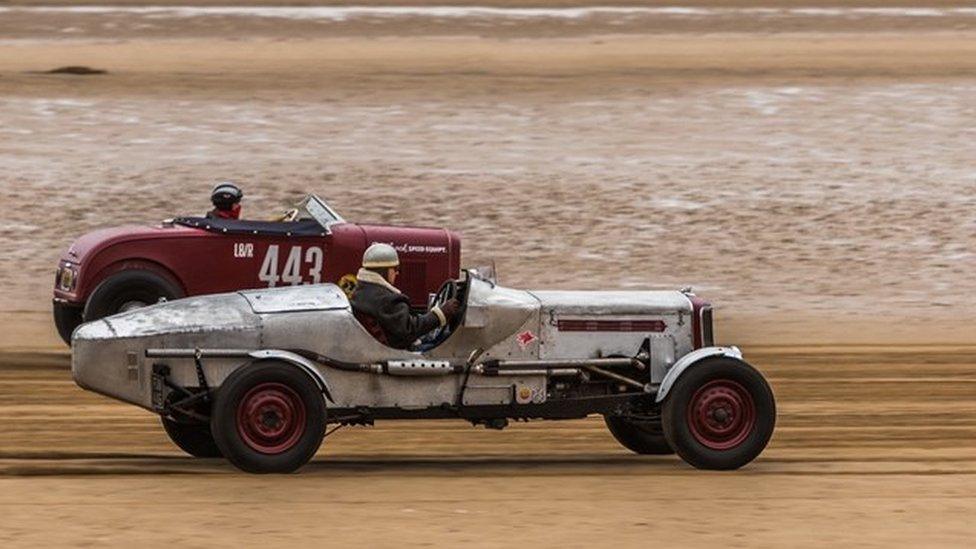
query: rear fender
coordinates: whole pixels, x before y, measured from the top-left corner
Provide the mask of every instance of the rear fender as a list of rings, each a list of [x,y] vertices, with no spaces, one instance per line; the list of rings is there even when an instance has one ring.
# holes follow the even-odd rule
[[[281,361],[294,366],[306,373],[316,384],[319,389],[326,397],[328,401],[335,402],[332,396],[331,389],[325,377],[319,370],[312,361],[292,352],[274,349],[257,350],[247,353],[256,362],[268,360],[274,360]]]
[[[736,347],[730,346],[728,347],[707,347],[695,350],[683,356],[667,371],[657,392],[655,402],[660,403],[665,399],[674,384],[682,373],[689,368],[692,367],[706,359],[718,356],[742,360],[742,352]]]

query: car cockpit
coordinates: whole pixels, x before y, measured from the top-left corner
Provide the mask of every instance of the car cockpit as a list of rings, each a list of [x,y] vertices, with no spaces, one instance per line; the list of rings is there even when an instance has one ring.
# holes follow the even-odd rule
[[[478,277],[477,273],[473,271],[463,270],[459,279],[449,279],[444,282],[436,293],[430,294],[427,311],[436,306],[442,306],[452,299],[457,299],[461,305],[457,314],[444,325],[437,328],[417,340],[408,350],[416,352],[424,352],[434,349],[443,343],[462,325],[467,308],[467,302],[471,277]],[[363,328],[381,344],[387,345],[385,334],[374,319],[366,315],[354,311],[353,315]]]

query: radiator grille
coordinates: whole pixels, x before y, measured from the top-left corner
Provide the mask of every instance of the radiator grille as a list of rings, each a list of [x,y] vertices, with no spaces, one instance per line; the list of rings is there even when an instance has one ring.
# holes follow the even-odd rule
[[[402,262],[400,268],[400,272],[396,285],[402,292],[408,296],[413,306],[425,306],[427,302],[427,287],[426,264],[422,262]]]
[[[701,320],[702,338],[703,346],[708,347],[714,345],[713,318],[713,311],[711,307],[706,307],[701,310]]]

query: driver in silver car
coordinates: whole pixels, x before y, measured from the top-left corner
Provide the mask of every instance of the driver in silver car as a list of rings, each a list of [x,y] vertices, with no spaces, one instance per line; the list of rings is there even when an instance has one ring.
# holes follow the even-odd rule
[[[364,253],[362,267],[357,274],[357,284],[350,300],[354,314],[363,326],[378,340],[388,346],[399,349],[408,349],[417,340],[428,333],[451,322],[458,313],[460,306],[458,299],[451,299],[425,313],[415,313],[411,311],[408,298],[393,285],[399,272],[399,259],[396,250],[388,244],[374,243]]]

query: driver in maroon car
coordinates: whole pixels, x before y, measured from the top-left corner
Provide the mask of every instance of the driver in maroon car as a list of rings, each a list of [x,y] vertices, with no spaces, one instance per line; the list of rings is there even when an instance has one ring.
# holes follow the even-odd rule
[[[409,301],[393,284],[399,271],[399,261],[397,251],[389,244],[373,243],[364,253],[362,267],[357,274],[357,284],[350,300],[354,314],[363,326],[380,342],[397,349],[407,349],[421,337],[438,328],[449,324],[461,308],[458,299],[451,299],[440,305],[436,305],[425,313],[412,313]]]
[[[206,218],[211,219],[239,219],[241,212],[241,201],[243,197],[243,193],[241,189],[231,182],[223,182],[216,185],[212,191],[211,198],[214,208],[206,214]]]

